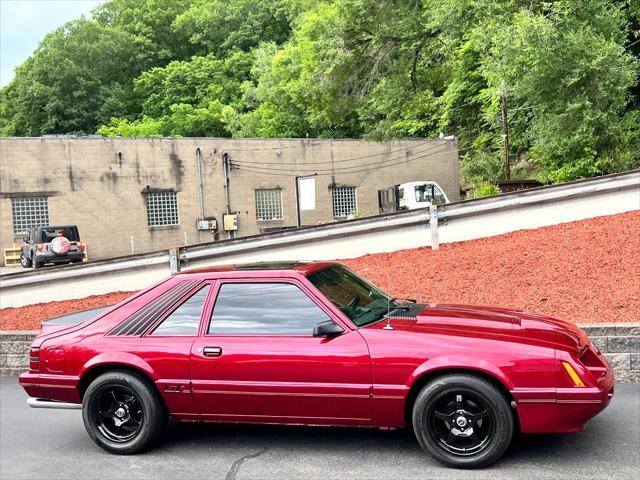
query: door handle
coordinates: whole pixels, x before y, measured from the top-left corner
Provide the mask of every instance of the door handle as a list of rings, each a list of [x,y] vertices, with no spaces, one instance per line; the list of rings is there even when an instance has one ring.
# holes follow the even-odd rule
[[[207,357],[217,357],[221,356],[222,352],[222,348],[220,347],[204,347],[203,350],[203,355]]]

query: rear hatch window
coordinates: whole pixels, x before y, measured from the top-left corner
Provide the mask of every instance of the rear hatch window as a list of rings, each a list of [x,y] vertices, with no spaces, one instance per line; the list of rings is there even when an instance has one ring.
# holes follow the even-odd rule
[[[62,232],[63,236],[67,238],[70,241],[75,242],[80,241],[77,228],[74,226],[70,226],[68,227],[50,227],[42,228],[40,233],[41,237],[38,241],[41,243],[49,243]]]

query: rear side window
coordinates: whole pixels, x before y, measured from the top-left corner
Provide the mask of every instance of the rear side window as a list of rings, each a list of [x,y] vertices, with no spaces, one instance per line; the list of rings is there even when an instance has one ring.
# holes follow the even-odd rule
[[[200,289],[184,302],[169,315],[162,322],[153,332],[151,335],[178,336],[196,336],[198,332],[202,311],[209,289],[209,284]]]
[[[314,324],[330,319],[304,292],[294,285],[285,283],[228,283],[221,285],[212,315],[208,333],[213,334],[242,335],[312,335]]]

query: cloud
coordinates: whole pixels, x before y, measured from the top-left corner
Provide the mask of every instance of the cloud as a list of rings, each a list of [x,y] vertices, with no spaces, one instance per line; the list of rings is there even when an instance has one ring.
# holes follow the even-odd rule
[[[0,86],[4,86],[10,82],[14,75],[14,69],[27,59],[36,48],[45,35],[67,22],[83,15],[89,16],[92,9],[105,0],[0,0]]]

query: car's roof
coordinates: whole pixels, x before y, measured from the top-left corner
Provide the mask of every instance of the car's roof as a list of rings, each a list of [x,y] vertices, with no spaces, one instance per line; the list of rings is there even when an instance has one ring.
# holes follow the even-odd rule
[[[50,229],[67,228],[72,227],[76,228],[78,227],[74,224],[67,224],[65,225],[55,225],[41,226],[36,228],[39,229]]]
[[[231,264],[191,269],[180,272],[180,275],[190,274],[213,273],[219,273],[257,271],[265,272],[272,271],[276,271],[280,274],[286,272],[297,273],[305,276],[316,271],[338,264],[337,262],[317,261],[273,261],[269,262],[257,262],[241,264]]]

